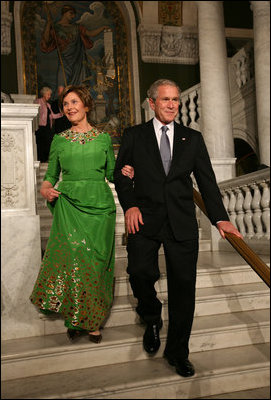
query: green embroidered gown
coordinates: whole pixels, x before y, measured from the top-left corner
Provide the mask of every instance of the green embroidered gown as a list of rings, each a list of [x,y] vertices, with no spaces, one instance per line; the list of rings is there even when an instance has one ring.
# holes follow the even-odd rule
[[[86,133],[75,133],[69,130],[54,136],[51,146],[48,168],[44,180],[49,181],[54,186],[57,182],[62,171],[62,179],[59,183],[58,189],[61,193],[54,203],[47,203],[53,214],[53,221],[47,246],[38,276],[29,300],[44,312],[55,312],[63,315],[66,327],[93,331],[98,330],[111,307],[113,299],[114,258],[114,237],[116,209],[112,192],[105,178],[112,182],[115,163],[114,151],[109,134],[93,129]]]

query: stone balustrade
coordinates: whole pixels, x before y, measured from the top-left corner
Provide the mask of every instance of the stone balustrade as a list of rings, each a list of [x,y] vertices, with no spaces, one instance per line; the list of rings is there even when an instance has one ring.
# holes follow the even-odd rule
[[[270,168],[265,169],[248,174],[229,180],[219,183],[219,187],[223,197],[223,202],[232,223],[237,227],[244,237],[249,239],[253,238],[260,239],[264,238],[270,240]]]
[[[252,42],[248,42],[245,46],[238,51],[229,61],[229,66],[233,71],[232,75],[230,75],[231,79],[234,79],[236,87],[240,89],[253,79],[254,75],[254,69],[253,46]],[[180,106],[182,123],[186,126],[201,131],[201,84],[199,83],[182,92],[181,95],[181,102]],[[233,85],[231,85],[231,96],[232,98],[236,91]]]
[[[184,126],[186,126],[199,131],[200,129],[201,105],[201,86],[202,85],[198,84],[193,86],[185,91],[181,92],[180,111],[181,109],[181,120]]]

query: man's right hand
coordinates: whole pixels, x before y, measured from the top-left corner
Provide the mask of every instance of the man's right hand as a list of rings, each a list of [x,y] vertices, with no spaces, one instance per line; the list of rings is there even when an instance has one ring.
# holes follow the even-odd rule
[[[132,233],[134,234],[139,231],[139,223],[143,225],[144,225],[141,212],[140,211],[138,207],[130,207],[125,213],[125,222],[128,233]]]

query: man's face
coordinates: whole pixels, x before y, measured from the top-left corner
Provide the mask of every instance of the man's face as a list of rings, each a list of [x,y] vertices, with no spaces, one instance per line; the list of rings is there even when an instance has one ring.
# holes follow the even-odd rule
[[[153,99],[149,99],[150,106],[155,113],[157,119],[164,124],[168,124],[174,120],[178,114],[180,101],[179,100],[179,93],[177,88],[173,86],[166,85],[158,86],[158,95],[155,101]]]

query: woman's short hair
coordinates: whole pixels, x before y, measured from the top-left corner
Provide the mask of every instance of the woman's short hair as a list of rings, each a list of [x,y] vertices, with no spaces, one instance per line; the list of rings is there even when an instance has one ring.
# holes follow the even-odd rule
[[[181,91],[177,83],[171,80],[165,79],[159,79],[152,84],[148,90],[147,93],[148,98],[150,98],[155,101],[157,99],[158,93],[158,88],[163,85],[166,85],[176,87],[178,91],[180,98],[181,92]]]
[[[63,90],[59,98],[59,106],[61,111],[63,111],[63,105],[64,99],[68,94],[72,92],[76,93],[83,103],[86,108],[87,106],[89,110],[87,113],[87,118],[90,123],[91,119],[90,115],[94,105],[93,101],[89,88],[84,85],[67,85]]]
[[[64,5],[61,10],[61,14],[64,15],[66,12],[71,11],[75,14],[76,14],[76,12],[75,8],[69,5]]]
[[[40,95],[43,97],[46,92],[51,92],[52,94],[52,89],[49,87],[44,86],[44,88],[43,86],[40,90]]]

